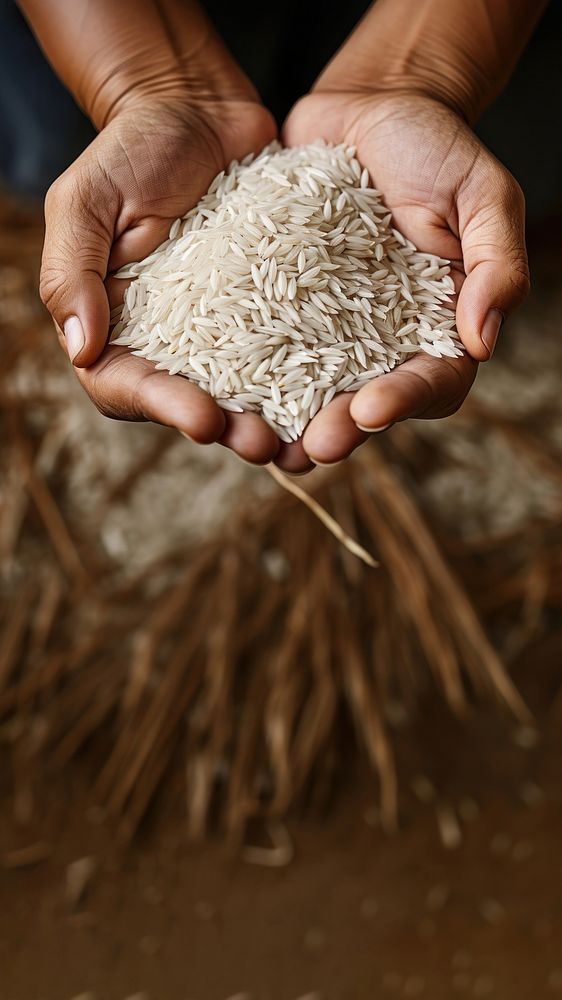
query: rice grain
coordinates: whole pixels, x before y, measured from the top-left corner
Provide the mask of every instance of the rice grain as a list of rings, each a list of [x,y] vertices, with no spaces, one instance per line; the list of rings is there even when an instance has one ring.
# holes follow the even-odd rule
[[[391,218],[379,192],[370,187],[369,171],[357,162],[352,147],[317,144],[284,150],[276,143],[219,173],[198,205],[172,224],[169,238],[145,260],[122,268],[116,276],[132,278],[112,339],[172,374],[185,376],[215,397],[220,406],[232,412],[257,411],[285,442],[297,439],[313,416],[339,392],[353,391],[421,351],[435,358],[460,356],[462,351],[455,327],[449,262],[420,250],[393,227]]]

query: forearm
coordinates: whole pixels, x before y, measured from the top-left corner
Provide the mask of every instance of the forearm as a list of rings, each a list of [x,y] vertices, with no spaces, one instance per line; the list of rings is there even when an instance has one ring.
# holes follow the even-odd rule
[[[19,4],[47,57],[60,77],[97,127],[101,128],[129,101],[153,95],[185,96],[192,92],[208,97],[228,95],[247,99],[253,92],[248,80],[238,68],[195,0],[49,0],[19,0]]]
[[[408,90],[427,94],[444,101],[473,123],[506,84],[548,0],[378,0],[369,10],[356,30],[319,79],[317,86],[321,89],[341,89],[342,79],[350,89]]]

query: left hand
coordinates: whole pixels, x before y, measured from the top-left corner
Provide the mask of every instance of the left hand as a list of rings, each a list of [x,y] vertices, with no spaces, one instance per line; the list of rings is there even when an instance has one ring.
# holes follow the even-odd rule
[[[275,123],[264,107],[253,99],[207,102],[192,94],[190,103],[186,98],[146,99],[122,110],[52,186],[45,201],[46,229],[41,278],[41,295],[58,328],[61,345],[67,351],[81,384],[100,413],[115,419],[155,421],[173,427],[200,444],[218,441],[247,461],[261,464],[273,460],[279,449],[279,440],[271,428],[255,413],[225,413],[212,398],[187,379],[156,370],[153,363],[132,354],[128,349],[108,343],[110,307],[122,304],[125,282],[111,275],[124,264],[145,258],[167,237],[172,221],[197,203],[215,175],[233,159],[260,149],[275,137]]]
[[[458,359],[435,359],[422,352],[390,373],[374,379],[356,393],[342,393],[311,421],[300,443],[291,446],[293,471],[316,464],[333,464],[345,458],[372,433],[409,417],[436,418],[449,415],[459,408],[475,379],[478,363],[491,357],[503,319],[528,294],[529,280],[524,238],[524,199],[518,184],[453,110],[437,100],[419,94],[317,91],[298,102],[284,125],[284,142],[290,146],[308,143],[320,137],[330,142],[356,145],[358,160],[369,169],[373,185],[380,190],[398,228],[421,249],[451,260],[458,298],[456,308],[457,328],[467,353]]]

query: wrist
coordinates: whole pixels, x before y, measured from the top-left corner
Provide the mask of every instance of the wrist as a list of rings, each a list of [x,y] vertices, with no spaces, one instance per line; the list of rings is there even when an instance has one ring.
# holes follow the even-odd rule
[[[123,113],[153,107],[190,108],[219,106],[227,102],[257,102],[259,98],[250,82],[215,38],[207,37],[187,56],[168,51],[135,51],[124,55],[120,51],[118,64],[109,59],[95,70],[77,97],[99,131]]]
[[[206,109],[209,113],[227,102],[242,101],[257,101],[256,96],[249,90],[243,93],[240,88],[229,86],[227,78],[198,77],[194,72],[188,76],[171,70],[163,71],[156,76],[139,67],[139,71],[112,77],[111,82],[98,93],[86,110],[97,129],[101,130],[118,117],[138,111],[155,109],[186,110]]]
[[[458,0],[377,0],[317,82],[321,89],[411,93],[426,96],[448,106],[472,124],[504,87],[543,5],[543,0],[485,0],[477,4]]]
[[[445,56],[434,51],[430,60],[415,50],[411,51],[405,50],[386,53],[386,57],[373,60],[375,71],[342,56],[322,74],[313,88],[315,92],[344,92],[355,95],[359,98],[371,95],[379,98],[408,96],[428,99],[448,107],[470,124],[474,123],[486,102],[483,95],[489,92],[489,84],[476,72],[471,76]]]
[[[208,100],[258,100],[248,80],[235,63],[196,0],[101,0],[17,0],[41,46],[58,75],[99,130],[125,109],[147,100],[190,101],[200,96]]]

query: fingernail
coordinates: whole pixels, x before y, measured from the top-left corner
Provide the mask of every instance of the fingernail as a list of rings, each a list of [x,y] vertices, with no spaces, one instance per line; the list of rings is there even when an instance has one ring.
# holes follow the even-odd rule
[[[356,422],[357,427],[364,432],[369,433],[380,433],[388,429],[393,424],[389,423],[388,424],[376,427],[368,427],[360,424]]]
[[[496,308],[492,308],[488,313],[484,322],[481,333],[481,338],[484,345],[488,351],[490,357],[492,356],[504,318],[503,314]]]
[[[340,464],[343,460],[340,459],[332,462],[326,462],[315,460],[315,465],[326,468],[331,468],[336,466]]]
[[[71,361],[73,362],[83,349],[85,341],[84,333],[80,319],[76,316],[70,316],[66,321],[64,325],[64,335],[68,353]]]

